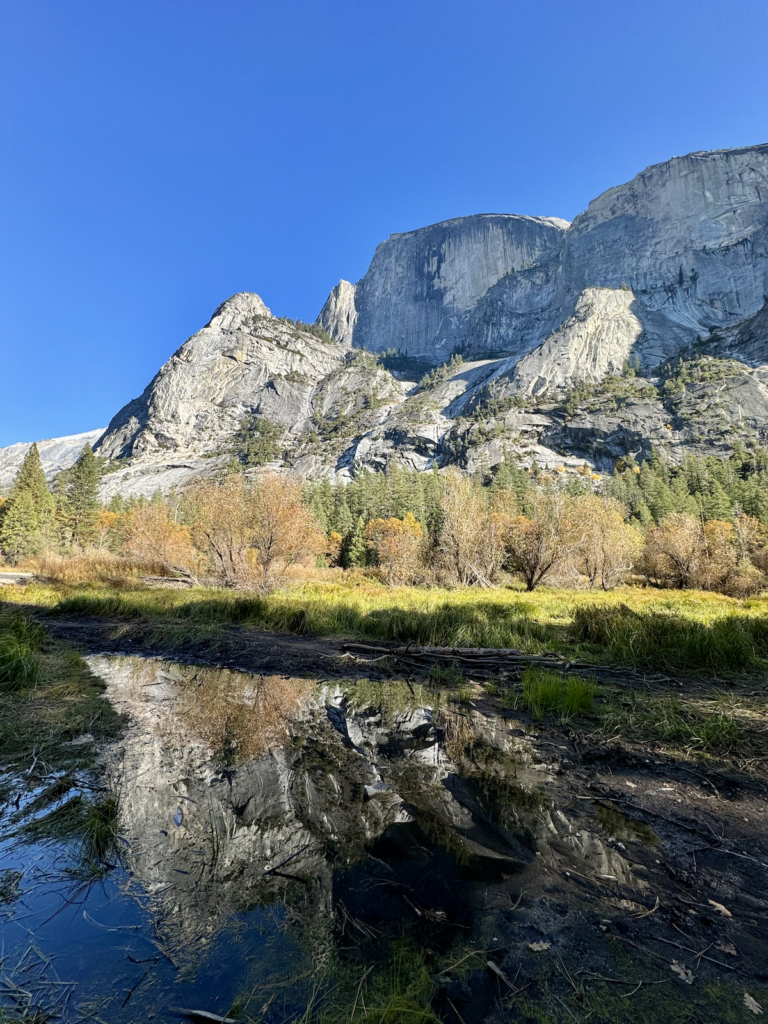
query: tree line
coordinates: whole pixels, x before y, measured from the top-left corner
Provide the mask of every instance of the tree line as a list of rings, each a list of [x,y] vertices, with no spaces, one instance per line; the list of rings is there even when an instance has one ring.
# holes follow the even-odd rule
[[[526,471],[510,461],[474,478],[455,471],[422,473],[395,466],[386,473],[362,472],[346,485],[324,479],[303,485],[283,475],[227,472],[218,479],[200,480],[181,493],[112,500],[107,507],[99,501],[100,462],[89,447],[49,488],[34,444],[27,454],[7,498],[0,500],[0,550],[8,561],[100,558],[111,561],[111,568],[197,583],[269,591],[290,579],[320,569],[362,569],[389,584],[432,584],[492,587],[517,578],[528,591],[544,584],[609,589],[630,580],[662,587],[695,587],[739,595],[761,592],[768,584],[768,452],[738,452],[728,461],[688,456],[679,467],[668,466],[655,456],[639,465],[631,458],[619,460],[613,475],[595,491],[591,473],[568,478],[533,467]]]

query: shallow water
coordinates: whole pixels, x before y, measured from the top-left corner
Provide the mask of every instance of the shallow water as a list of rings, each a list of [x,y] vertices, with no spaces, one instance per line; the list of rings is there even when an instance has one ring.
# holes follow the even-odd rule
[[[102,755],[101,780],[118,796],[120,843],[103,878],[77,877],[74,851],[61,843],[0,843],[1,868],[21,872],[20,895],[0,907],[3,953],[0,995],[8,1005],[42,1005],[70,1021],[183,1020],[172,1007],[226,1014],[234,1004],[237,1019],[278,1024],[302,1013],[314,992],[333,991],[332,978],[360,974],[372,963],[386,964],[390,944],[405,936],[435,959],[448,958],[471,941],[490,951],[513,922],[507,912],[524,879],[547,874],[547,850],[558,845],[575,850],[590,870],[640,888],[644,884],[618,850],[568,820],[547,795],[548,765],[533,764],[527,739],[501,718],[485,717],[404,684],[317,684],[135,657],[91,657],[90,669],[106,681],[108,698],[125,717],[124,734]],[[480,1020],[494,998],[481,981],[462,1011],[465,1021]]]

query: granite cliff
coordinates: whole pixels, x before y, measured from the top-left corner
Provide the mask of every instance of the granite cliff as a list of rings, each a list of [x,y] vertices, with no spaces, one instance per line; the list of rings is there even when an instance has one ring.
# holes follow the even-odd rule
[[[143,392],[116,415],[96,447],[112,470],[104,476],[104,495],[153,492],[216,470],[241,450],[249,429],[268,438],[253,465],[270,465],[306,475],[352,475],[362,468],[383,469],[393,461],[419,469],[456,464],[466,469],[491,468],[506,458],[565,469],[586,463],[607,472],[619,456],[632,452],[641,458],[653,448],[676,461],[687,451],[727,454],[734,446],[763,444],[768,429],[768,144],[748,148],[691,154],[653,166],[595,199],[572,223],[556,218],[488,214],[464,217],[393,236],[378,246],[366,275],[355,285],[343,280],[333,289],[314,326],[273,317],[258,295],[242,292],[222,304],[205,327],[182,345]]]

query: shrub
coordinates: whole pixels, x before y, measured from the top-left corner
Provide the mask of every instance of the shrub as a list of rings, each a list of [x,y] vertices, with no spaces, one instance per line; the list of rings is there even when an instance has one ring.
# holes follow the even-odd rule
[[[375,519],[369,522],[366,531],[367,544],[371,552],[375,554],[383,578],[390,585],[416,582],[423,575],[421,551],[424,537],[422,527],[409,511],[403,518]]]
[[[703,522],[686,513],[676,513],[667,516],[660,525],[648,530],[645,547],[637,565],[648,580],[660,586],[684,588],[691,587],[742,596],[765,589],[765,577],[754,562],[762,564],[765,550],[758,524],[753,528],[744,516],[738,527],[731,523],[714,519]]]

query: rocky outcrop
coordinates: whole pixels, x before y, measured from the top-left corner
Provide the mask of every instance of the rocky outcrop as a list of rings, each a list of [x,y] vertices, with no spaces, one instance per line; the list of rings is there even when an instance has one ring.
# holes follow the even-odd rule
[[[104,433],[104,427],[91,431],[59,438],[45,440],[37,442],[42,466],[48,480],[52,481],[59,472],[72,466],[87,444],[94,446]],[[10,487],[30,447],[33,442],[22,442],[0,449],[0,492]]]
[[[628,363],[643,328],[632,308],[635,297],[627,288],[623,290],[588,288],[578,298],[574,314],[534,352],[519,361],[514,371],[514,378],[522,390],[535,394],[554,388],[563,389],[578,380],[602,381],[606,376],[620,373]]]
[[[158,373],[141,396],[124,407],[111,422],[99,446],[99,453],[109,458],[133,457],[168,451],[204,454],[217,449],[223,439],[234,433],[246,413],[256,413],[282,425],[288,430],[300,430],[310,416],[312,387],[343,363],[345,350],[339,345],[329,344],[289,322],[273,317],[258,295],[241,292],[220,305],[207,325],[182,345]]]
[[[333,337],[345,345],[352,345],[358,316],[355,303],[356,285],[342,279],[334,288],[325,303],[317,319],[317,323]]]
[[[104,481],[104,494],[152,493],[157,488],[165,490],[216,469],[231,437],[249,413],[283,426],[288,438],[312,427],[314,394],[318,385],[345,365],[346,346],[328,341],[289,321],[273,317],[258,295],[241,292],[220,305],[207,325],[183,344],[158,373],[140,397],[127,404],[112,420],[98,447],[98,454],[112,460],[121,460],[125,466]]]

